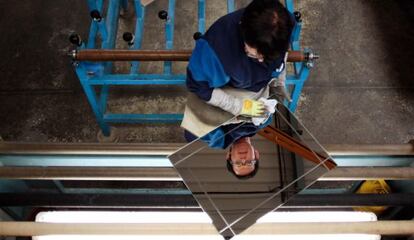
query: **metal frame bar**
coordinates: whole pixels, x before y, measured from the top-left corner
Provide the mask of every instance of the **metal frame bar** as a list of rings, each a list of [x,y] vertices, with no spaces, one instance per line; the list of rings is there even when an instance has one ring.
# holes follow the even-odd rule
[[[152,75],[140,74],[142,75],[134,74],[108,74],[108,75],[89,78],[89,85],[105,85],[103,84],[111,85],[180,85],[185,83],[185,75],[172,75],[168,76],[158,75]]]
[[[235,1],[233,0],[227,0],[227,12],[230,13],[234,11],[235,9]]]
[[[92,85],[88,82],[88,77],[86,71],[82,65],[80,65],[76,68],[76,72],[80,80],[82,86],[87,97],[93,112],[101,129],[102,133],[106,136],[110,136],[110,128],[108,124],[103,120],[104,113],[100,107],[101,105],[97,99],[97,96],[95,90]]]
[[[0,207],[30,206],[43,207],[52,207],[101,208],[105,207],[116,208],[176,208],[199,209],[199,205],[191,194],[170,194],[166,193],[162,194],[153,194],[149,195],[144,193],[138,194],[89,194],[85,193],[79,194],[35,193],[0,193]],[[348,208],[354,206],[414,206],[414,193],[391,193],[389,194],[298,194],[292,197],[282,208],[315,208],[319,207],[332,208]]]
[[[305,64],[297,63],[293,63],[294,69],[294,74],[288,77],[289,80],[285,83],[292,88],[291,92],[291,96],[292,102],[288,103],[288,107],[291,112],[295,112],[298,102],[303,86],[309,75],[309,66]],[[291,49],[294,51],[301,51],[300,40],[300,35],[302,28],[302,22],[296,22],[295,28],[293,30],[291,40]],[[288,10],[292,13],[294,12],[294,0],[285,0],[285,5]]]
[[[4,141],[0,143],[0,157],[6,155],[43,155],[47,154],[54,155],[115,155],[142,156],[166,156],[171,154],[186,144],[184,143],[153,143],[149,144],[141,143],[83,143],[45,143],[23,142],[12,142]],[[336,144],[323,144],[329,154],[335,157],[357,158],[364,157],[370,158],[385,157],[406,157],[410,158],[414,157],[414,145],[410,143],[404,144],[354,144],[356,145],[346,144],[342,145]]]
[[[75,180],[98,181],[183,181],[173,167],[82,167],[50,166],[46,167],[10,166],[0,167],[0,179],[27,180]],[[348,181],[371,180],[379,179],[392,180],[414,180],[414,168],[410,167],[339,167],[329,172],[325,175],[318,179],[318,181]]]
[[[127,114],[129,115],[123,114],[105,114],[103,119],[107,123],[135,123],[139,121],[139,122],[144,123],[172,123],[181,121],[183,117],[183,114]]]
[[[205,31],[205,0],[198,0],[198,30],[200,33],[204,33]]]
[[[134,44],[131,49],[137,50],[141,48],[144,31],[145,10],[145,6],[142,6],[141,1],[142,0],[134,0],[134,3],[136,15],[137,20],[135,28],[135,39]],[[137,74],[139,69],[139,62],[134,60],[131,64],[131,68],[130,73],[133,74]]]
[[[298,75],[296,76],[289,75],[287,76],[286,85],[288,86],[292,86],[293,88],[291,92],[291,97],[292,101],[288,105],[289,111],[293,112],[296,110],[299,98],[303,88],[303,86],[310,73],[310,69],[306,66],[302,66]],[[295,99],[297,100],[292,100]]]
[[[96,21],[92,20],[91,21],[90,31],[89,34],[88,39],[87,48],[95,48],[95,41],[97,36],[98,30],[98,25]],[[100,12],[102,12],[103,8],[103,0],[88,0],[88,3],[89,11],[95,10],[95,9],[99,11]]]
[[[166,49],[169,50],[173,49],[174,33],[174,28],[175,8],[175,0],[168,0],[168,16],[167,20],[165,24],[165,33],[166,45]],[[168,75],[172,73],[172,62],[170,61],[165,61],[164,64],[164,74]]]
[[[177,122],[181,120],[177,118],[178,114],[166,115],[160,115],[158,118],[156,114],[148,116],[144,114],[120,114],[114,115],[106,112],[107,101],[111,85],[161,85],[168,84],[185,85],[185,76],[171,74],[172,61],[164,61],[164,74],[149,74],[145,75],[139,74],[139,62],[134,60],[131,64],[130,77],[123,75],[112,73],[112,62],[98,63],[92,64],[88,62],[82,61],[76,65],[76,71],[93,112],[102,131],[105,136],[110,135],[110,128],[108,123],[112,123],[119,119],[123,122],[136,123],[147,123],[149,119],[155,118],[160,120],[157,122]],[[113,49],[115,45],[115,39],[118,21],[118,17],[121,9],[127,10],[127,0],[108,0],[108,7],[105,17],[99,22],[92,20],[91,22],[88,40],[85,46],[78,48],[96,49],[96,39],[99,35],[102,40],[102,49]],[[303,85],[309,74],[309,69],[305,62],[300,63],[295,63],[295,73],[288,76],[287,84],[292,90],[291,97],[293,101],[287,104],[290,111],[295,112]],[[134,4],[136,12],[137,18],[135,29],[135,42],[131,49],[134,50],[140,49],[144,31],[145,7],[141,5],[140,0],[134,0]],[[165,24],[165,33],[166,49],[173,49],[174,32],[175,0],[168,0],[168,18]],[[205,0],[198,0],[198,29],[202,34],[205,30]],[[298,23],[293,33],[292,42],[292,50],[300,50],[299,38],[301,29],[301,23]],[[104,2],[103,0],[87,0],[88,6],[90,10],[97,10],[102,13]],[[227,12],[232,12],[235,8],[235,4],[234,0],[227,0]],[[286,8],[292,12],[294,11],[293,0],[285,0]],[[96,95],[93,85],[102,85],[100,92],[100,97]]]
[[[285,0],[285,7],[291,12],[295,11],[294,10],[294,4],[293,0]]]
[[[139,223],[57,223],[25,222],[0,222],[0,235],[5,236],[30,236],[53,235],[157,235],[217,235],[217,230],[211,223],[151,223],[147,224]],[[414,221],[407,220],[403,221],[383,221],[361,222],[337,222],[311,223],[260,223],[256,224],[244,231],[241,235],[250,235],[265,234],[269,235],[300,234],[369,234],[392,235],[410,235],[414,234]]]

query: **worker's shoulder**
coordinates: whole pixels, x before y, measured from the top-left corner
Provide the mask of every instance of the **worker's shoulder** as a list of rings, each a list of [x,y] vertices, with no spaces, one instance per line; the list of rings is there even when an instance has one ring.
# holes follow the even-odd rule
[[[237,29],[241,19],[244,9],[240,9],[236,11],[221,17],[213,23],[204,35],[204,37],[207,41],[213,38],[219,37],[223,37],[232,32],[233,32]]]
[[[234,12],[226,15],[217,20],[208,30],[201,38],[206,41],[211,49],[217,56],[220,60],[222,64],[226,65],[237,60],[244,51],[242,37],[238,27],[243,13],[244,9],[239,10]]]

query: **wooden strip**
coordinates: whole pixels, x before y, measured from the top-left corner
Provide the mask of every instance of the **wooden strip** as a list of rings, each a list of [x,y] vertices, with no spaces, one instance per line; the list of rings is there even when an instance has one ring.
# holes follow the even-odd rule
[[[328,156],[324,156],[319,153],[314,153],[307,147],[299,142],[295,139],[283,132],[276,128],[269,126],[259,131],[259,134],[269,140],[294,153],[295,153],[308,160],[316,164],[320,164],[321,160],[325,160]],[[329,159],[324,164],[328,169],[332,169],[336,167],[336,165],[333,161]]]

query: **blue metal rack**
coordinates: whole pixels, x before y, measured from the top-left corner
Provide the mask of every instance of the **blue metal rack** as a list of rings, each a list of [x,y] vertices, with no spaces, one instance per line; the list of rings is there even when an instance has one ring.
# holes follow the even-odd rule
[[[173,74],[171,69],[172,61],[164,61],[164,70],[162,74],[145,74],[139,73],[139,61],[135,61],[131,62],[130,74],[118,74],[112,72],[112,62],[100,62],[76,61],[74,65],[79,79],[95,116],[104,136],[110,136],[110,123],[165,123],[178,122],[182,120],[183,114],[135,114],[109,113],[106,108],[110,86],[117,85],[185,85],[185,74]],[[92,19],[87,43],[79,42],[77,50],[92,49],[114,49],[117,30],[118,28],[118,20],[121,9],[127,10],[128,6],[128,0],[107,0],[106,15],[102,15],[104,8],[104,0],[87,0]],[[284,102],[293,113],[296,109],[298,100],[305,81],[308,77],[312,63],[308,61],[294,63],[294,73],[288,74],[286,82],[292,98],[292,103]],[[140,0],[134,0],[134,4],[136,17],[135,36],[134,40],[130,47],[131,50],[139,50],[141,47],[144,29],[145,9]],[[165,18],[165,33],[166,49],[169,50],[173,49],[175,0],[169,0],[167,16]],[[205,4],[206,0],[198,0],[198,31],[201,33],[205,32]],[[300,42],[301,22],[297,21],[293,34],[291,42],[291,49],[295,51],[300,50]],[[227,11],[231,12],[235,10],[235,0],[227,0]],[[293,0],[285,0],[285,4],[288,10],[293,13],[294,9]],[[100,47],[95,43],[101,42]]]

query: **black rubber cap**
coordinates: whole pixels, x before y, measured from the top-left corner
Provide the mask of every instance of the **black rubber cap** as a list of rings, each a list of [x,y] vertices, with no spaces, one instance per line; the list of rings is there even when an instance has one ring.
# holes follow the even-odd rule
[[[202,33],[200,32],[195,32],[193,35],[193,39],[196,40],[200,39],[202,37]]]
[[[82,42],[80,35],[75,33],[72,33],[69,37],[69,41],[73,44],[79,46],[81,46]]]
[[[127,32],[123,33],[123,40],[127,42],[129,42],[133,40],[134,36],[131,32]]]
[[[163,20],[167,20],[168,16],[168,12],[164,10],[162,10],[158,12],[158,17]]]
[[[101,21],[102,18],[100,12],[97,10],[92,10],[90,13],[90,15],[93,19],[97,21]]]
[[[302,18],[301,20],[302,16],[300,12],[298,11],[296,11],[292,14],[294,14],[295,19],[297,22],[301,22],[302,20]]]

